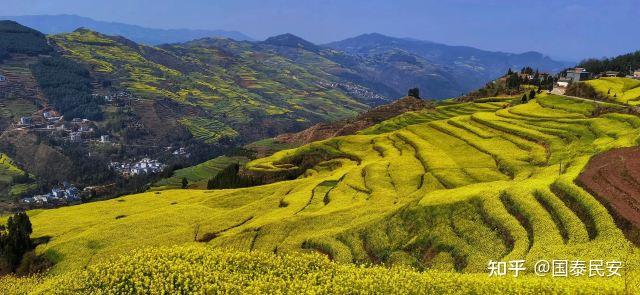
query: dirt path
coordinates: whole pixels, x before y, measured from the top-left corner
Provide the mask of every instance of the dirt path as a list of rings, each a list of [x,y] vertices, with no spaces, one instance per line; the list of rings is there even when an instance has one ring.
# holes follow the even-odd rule
[[[577,183],[597,197],[599,201],[605,205],[616,221],[618,225],[625,233],[630,240],[637,244],[640,244],[640,147],[625,148],[617,149],[593,157],[576,181]]]

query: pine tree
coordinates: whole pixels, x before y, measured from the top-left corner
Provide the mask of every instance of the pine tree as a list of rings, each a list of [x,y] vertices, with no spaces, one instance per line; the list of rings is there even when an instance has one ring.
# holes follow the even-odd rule
[[[186,189],[187,188],[189,183],[186,177],[183,177],[181,183],[181,185],[182,189]]]
[[[411,88],[413,89],[409,89],[408,94],[408,96],[415,97],[413,98],[418,98],[419,100],[420,96],[419,88]]]
[[[33,244],[30,238],[32,231],[32,226],[27,214],[23,212],[20,212],[9,218],[7,225],[6,230],[0,232],[0,260],[4,260],[10,269],[9,271],[14,271],[21,261],[24,254],[33,249]]]

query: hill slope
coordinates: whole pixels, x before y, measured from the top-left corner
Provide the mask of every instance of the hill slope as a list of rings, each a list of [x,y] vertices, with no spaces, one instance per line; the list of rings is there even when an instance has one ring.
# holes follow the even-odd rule
[[[278,53],[280,48],[265,44],[232,41],[228,39],[202,39],[186,43],[153,47],[141,45],[120,37],[111,37],[83,29],[69,34],[55,35],[51,39],[66,56],[88,65],[99,80],[108,80],[115,87],[125,89],[148,102],[169,99],[173,105],[169,107],[170,116],[155,111],[156,115],[143,113],[138,115],[143,118],[158,116],[166,120],[172,117],[198,138],[211,143],[226,139],[255,140],[304,127],[319,121],[336,120],[352,116],[366,109],[367,105],[352,96],[346,91],[328,86],[338,79],[329,72],[340,66],[331,61],[306,51],[299,52],[299,60],[292,60]],[[154,112],[148,108],[140,107],[141,111]],[[155,123],[142,121],[147,125]]]
[[[640,123],[636,117],[620,114],[609,114],[594,118],[587,115],[594,107],[591,103],[555,96],[542,96],[527,104],[504,108],[505,102],[465,103],[402,115],[356,135],[339,137],[284,151],[248,164],[248,173],[276,176],[302,174],[299,178],[251,188],[209,191],[173,190],[132,195],[112,200],[51,210],[30,212],[35,237],[51,236],[49,243],[38,248],[38,252],[60,258],[54,272],[65,272],[141,246],[170,245],[198,241],[217,247],[230,247],[234,249],[290,252],[304,249],[319,251],[338,261],[408,264],[421,269],[437,269],[472,273],[485,271],[487,260],[525,259],[529,262],[552,257],[572,259],[622,259],[631,247],[605,207],[573,182],[592,155],[612,148],[637,145]]]

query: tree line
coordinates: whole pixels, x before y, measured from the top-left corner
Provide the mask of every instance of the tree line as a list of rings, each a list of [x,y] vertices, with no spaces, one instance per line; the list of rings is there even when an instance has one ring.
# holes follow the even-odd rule
[[[594,73],[601,73],[607,71],[615,71],[627,73],[631,70],[635,70],[640,69],[640,50],[635,52],[622,55],[613,58],[593,59],[587,59],[581,62],[578,66],[584,68],[588,71]]]
[[[208,181],[207,185],[207,189],[221,189],[238,188],[255,186],[260,185],[264,183],[261,179],[243,175],[239,174],[240,166],[237,162],[228,166],[221,171]],[[184,182],[182,186],[186,186]]]

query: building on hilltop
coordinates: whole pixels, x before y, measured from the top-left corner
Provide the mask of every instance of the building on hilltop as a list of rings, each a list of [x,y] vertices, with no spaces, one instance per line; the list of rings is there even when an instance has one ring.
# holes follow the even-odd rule
[[[566,71],[566,75],[565,77],[569,80],[573,82],[588,80],[591,78],[591,74],[583,68],[575,68],[573,69],[569,69]]]

